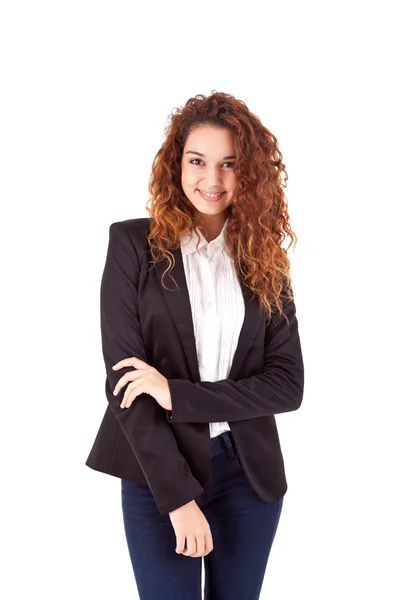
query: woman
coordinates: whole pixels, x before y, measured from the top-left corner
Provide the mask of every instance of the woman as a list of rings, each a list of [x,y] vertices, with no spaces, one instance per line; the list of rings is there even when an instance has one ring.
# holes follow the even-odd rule
[[[283,190],[287,176],[276,138],[244,104],[230,95],[216,92],[207,97],[199,94],[171,113],[164,141],[154,160],[149,188],[150,217],[127,220],[111,224],[107,257],[101,284],[101,325],[108,406],[86,464],[93,469],[121,478],[122,508],[127,544],[141,600],[196,600],[201,598],[202,556],[205,568],[205,600],[253,600],[259,597],[269,555],[279,521],[287,484],[274,414],[298,409],[303,398],[304,370],[287,251],[281,247],[286,236],[295,243]]]

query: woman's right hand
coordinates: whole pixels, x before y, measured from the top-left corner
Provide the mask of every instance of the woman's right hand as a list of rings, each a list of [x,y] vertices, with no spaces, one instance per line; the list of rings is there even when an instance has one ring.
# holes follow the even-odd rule
[[[213,543],[211,530],[208,522],[195,500],[191,500],[190,502],[168,513],[174,529],[176,537],[176,552],[191,557],[198,557],[205,556],[213,550]],[[184,548],[185,544],[185,538],[187,541],[187,548]]]

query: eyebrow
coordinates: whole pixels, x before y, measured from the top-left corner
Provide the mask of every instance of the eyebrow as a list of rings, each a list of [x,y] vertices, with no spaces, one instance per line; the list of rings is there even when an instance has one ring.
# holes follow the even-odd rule
[[[190,153],[203,157],[205,157],[205,155],[201,153],[195,151],[191,151],[190,150],[186,151],[186,154]],[[235,156],[227,156],[222,159],[223,160],[234,159],[237,157]]]

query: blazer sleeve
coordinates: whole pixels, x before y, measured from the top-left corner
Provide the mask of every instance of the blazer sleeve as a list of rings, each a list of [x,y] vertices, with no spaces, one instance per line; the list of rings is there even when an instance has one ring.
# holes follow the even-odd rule
[[[165,411],[151,395],[143,393],[138,395],[128,409],[120,407],[126,386],[122,388],[116,397],[112,393],[118,380],[134,367],[127,367],[114,371],[111,367],[122,359],[135,356],[147,362],[141,330],[138,308],[138,289],[140,274],[140,262],[136,248],[126,228],[125,221],[110,224],[107,255],[101,282],[100,303],[102,348],[106,370],[106,382],[105,386],[107,400],[143,471],[160,513],[166,514],[192,500],[202,493],[203,488],[193,476],[186,460],[178,448],[172,429],[165,419]]]
[[[235,381],[228,378],[214,382],[206,381],[194,382],[178,379],[168,379],[171,394],[172,410],[166,412],[168,422],[224,422],[237,421],[278,414],[298,409],[302,403],[304,384],[304,368],[294,300],[283,300],[283,311],[287,318],[276,313],[275,317],[268,325],[265,332],[263,371],[259,374]]]

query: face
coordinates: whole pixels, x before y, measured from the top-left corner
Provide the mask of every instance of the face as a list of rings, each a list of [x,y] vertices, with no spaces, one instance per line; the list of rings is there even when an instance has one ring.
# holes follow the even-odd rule
[[[231,204],[235,183],[233,168],[235,162],[233,140],[233,135],[229,129],[210,125],[201,125],[193,129],[187,139],[183,151],[181,166],[181,181],[183,190],[186,196],[198,211],[205,217],[215,215],[224,216],[225,209]]]

